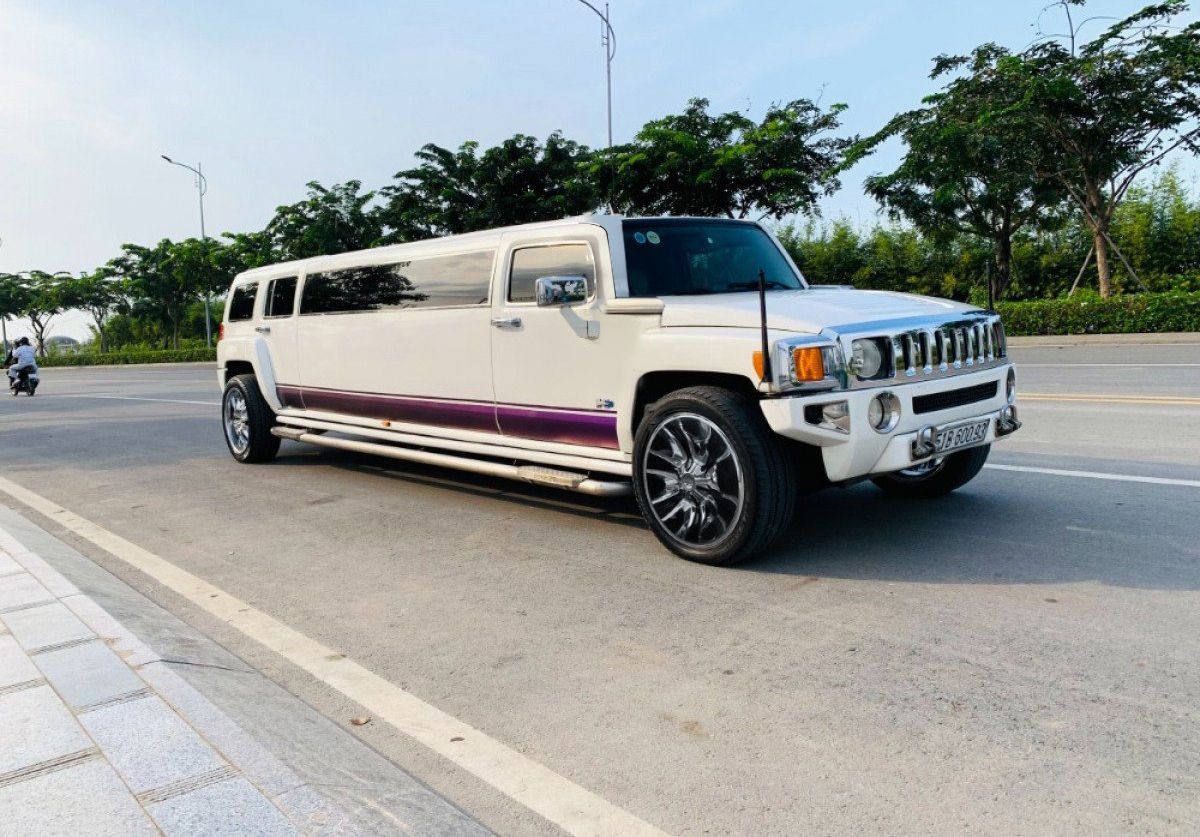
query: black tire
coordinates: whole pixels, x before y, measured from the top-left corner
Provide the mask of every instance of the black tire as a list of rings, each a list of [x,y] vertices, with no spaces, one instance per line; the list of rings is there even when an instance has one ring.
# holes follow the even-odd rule
[[[263,397],[253,374],[236,375],[228,381],[222,399],[222,423],[225,439],[230,452],[237,461],[245,463],[261,463],[269,461],[275,457],[279,449],[281,440],[269,432],[276,422],[275,415]],[[238,398],[245,407],[244,437],[239,424],[234,417],[237,412]]]
[[[726,389],[712,386],[697,386],[675,391],[649,407],[637,431],[634,446],[634,487],[637,501],[648,526],[665,546],[680,557],[705,564],[728,566],[750,559],[770,547],[791,524],[797,497],[794,461],[752,401]],[[663,455],[673,453],[669,437],[686,444],[691,453],[680,458],[681,465]],[[728,499],[736,482],[740,503]],[[698,456],[695,444],[703,445],[704,452]],[[683,535],[670,527],[683,525]],[[683,518],[674,520],[672,509]]]
[[[976,476],[984,466],[990,451],[989,444],[946,455],[934,469],[922,474],[911,473],[904,471],[887,474],[873,478],[873,482],[884,491],[895,496],[926,498],[943,496],[963,486]]]

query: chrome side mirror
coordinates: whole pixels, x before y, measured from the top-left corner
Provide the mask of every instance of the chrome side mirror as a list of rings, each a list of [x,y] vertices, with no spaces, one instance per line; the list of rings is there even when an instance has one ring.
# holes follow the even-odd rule
[[[539,307],[565,305],[586,301],[588,294],[587,279],[581,275],[571,275],[567,276],[546,276],[538,277],[535,281],[535,294],[536,302]]]

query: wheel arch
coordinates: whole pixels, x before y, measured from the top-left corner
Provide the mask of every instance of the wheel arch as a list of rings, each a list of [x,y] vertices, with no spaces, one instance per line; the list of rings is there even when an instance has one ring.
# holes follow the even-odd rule
[[[694,370],[659,370],[643,374],[637,381],[633,406],[630,418],[630,433],[635,436],[649,406],[674,391],[695,386],[713,386],[732,391],[755,403],[760,397],[758,390],[752,381],[744,376],[736,374]]]

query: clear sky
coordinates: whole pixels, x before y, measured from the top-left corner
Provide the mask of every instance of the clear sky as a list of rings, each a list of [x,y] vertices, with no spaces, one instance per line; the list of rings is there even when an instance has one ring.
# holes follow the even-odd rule
[[[160,153],[203,167],[211,183],[206,205],[208,233],[260,229],[278,205],[302,198],[305,182],[361,179],[367,187],[382,186],[428,141],[453,146],[471,138],[488,145],[520,131],[542,137],[554,129],[594,147],[605,141],[604,78],[598,19],[576,0],[345,0],[336,3],[305,0],[106,0],[0,0],[0,270],[86,270],[114,256],[123,242],[143,243],[198,234],[196,194],[188,174],[161,161]],[[618,47],[614,67],[614,139],[624,141],[649,119],[680,110],[691,96],[707,96],[718,110],[743,109],[758,118],[769,103],[804,97],[848,104],[845,131],[866,134],[934,89],[928,77],[932,56],[995,41],[1018,49],[1029,43],[1046,0],[860,0],[840,3],[772,0],[610,0]],[[862,178],[895,162],[897,149],[886,149],[845,176],[841,193],[823,202],[823,216],[871,223],[876,205],[862,194]],[[1136,0],[1093,0],[1088,13],[1124,15],[1144,4]],[[76,318],[67,317],[51,333],[87,334]],[[1047,15],[1042,27],[1053,31],[1058,19]]]

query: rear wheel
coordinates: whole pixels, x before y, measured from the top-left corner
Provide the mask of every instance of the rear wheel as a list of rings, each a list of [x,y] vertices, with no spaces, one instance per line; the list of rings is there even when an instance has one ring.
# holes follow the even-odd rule
[[[795,507],[796,483],[793,463],[752,402],[728,390],[701,385],[676,391],[650,407],[637,433],[634,447],[636,497],[648,526],[665,546],[683,558],[708,564],[731,565],[750,558],[769,547],[787,528]]]
[[[243,463],[261,463],[273,459],[280,446],[280,439],[269,432],[275,423],[275,415],[266,402],[253,375],[243,374],[231,378],[226,386],[222,402],[222,421],[227,445],[234,458]]]
[[[990,450],[989,444],[946,455],[907,469],[872,478],[875,484],[888,493],[898,496],[929,498],[945,495],[966,484],[978,474],[987,460]]]

